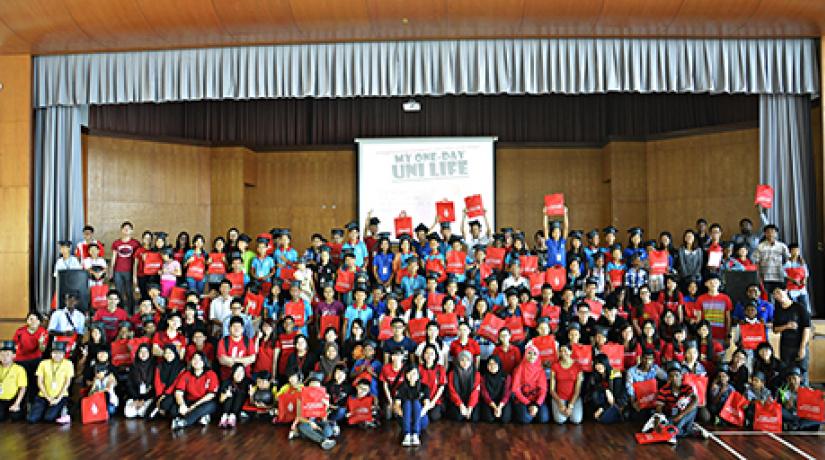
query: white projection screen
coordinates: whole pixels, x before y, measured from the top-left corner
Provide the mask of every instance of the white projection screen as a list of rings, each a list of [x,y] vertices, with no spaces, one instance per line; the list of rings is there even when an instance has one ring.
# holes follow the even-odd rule
[[[358,200],[359,224],[363,226],[368,212],[373,209],[373,216],[381,220],[380,231],[389,232],[395,237],[394,218],[404,211],[412,218],[414,227],[420,223],[430,226],[435,222],[436,202],[445,199],[455,202],[455,220],[452,231],[460,233],[460,225],[465,205],[464,198],[471,195],[480,194],[491,226],[495,226],[494,206],[495,202],[495,137],[421,137],[417,138],[390,138],[356,139],[358,146]]]

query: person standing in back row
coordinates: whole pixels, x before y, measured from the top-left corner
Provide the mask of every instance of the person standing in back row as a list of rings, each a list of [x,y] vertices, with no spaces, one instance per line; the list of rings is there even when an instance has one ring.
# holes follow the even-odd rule
[[[785,273],[783,267],[790,257],[790,252],[787,246],[783,242],[778,240],[778,227],[773,224],[769,224],[764,227],[764,233],[765,239],[760,243],[752,254],[751,258],[758,268],[758,271],[767,292],[773,293],[775,288],[785,284]]]
[[[140,244],[136,239],[132,238],[133,228],[133,223],[126,221],[121,224],[121,238],[112,243],[112,255],[110,266],[111,278],[115,284],[117,290],[121,295],[122,305],[130,314],[134,314],[134,292],[135,274],[133,273],[135,256]]]
[[[773,331],[780,334],[780,340],[779,353],[780,359],[787,369],[800,368],[803,385],[808,385],[808,366],[809,362],[808,345],[812,336],[811,319],[807,309],[801,304],[790,299],[787,291],[782,285],[772,291],[773,298],[777,305],[774,312]]]

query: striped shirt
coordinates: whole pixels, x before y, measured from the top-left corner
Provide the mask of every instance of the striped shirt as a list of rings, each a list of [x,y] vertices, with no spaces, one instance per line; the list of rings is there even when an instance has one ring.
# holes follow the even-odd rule
[[[785,278],[784,274],[783,265],[788,259],[790,255],[788,248],[785,244],[780,241],[776,241],[772,244],[767,241],[763,241],[758,246],[756,250],[752,255],[752,259],[757,266],[760,274],[765,282],[784,282]]]
[[[691,403],[694,396],[694,391],[691,386],[683,383],[678,390],[678,392],[674,392],[671,383],[669,382],[659,388],[657,395],[657,403],[664,403],[663,413],[669,417],[677,414],[684,409]]]

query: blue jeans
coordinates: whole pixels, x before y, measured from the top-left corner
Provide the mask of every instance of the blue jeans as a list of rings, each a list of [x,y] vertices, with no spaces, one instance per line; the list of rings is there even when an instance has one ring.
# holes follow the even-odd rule
[[[561,413],[561,406],[554,400],[552,400],[552,412],[554,420],[557,424],[563,424],[567,422],[575,424],[581,424],[583,417],[583,407],[581,398],[578,398],[574,404],[572,412],[569,417]],[[566,404],[568,401],[562,401]]]
[[[691,434],[692,428],[698,409],[693,409],[693,410],[685,414],[675,425],[678,430],[677,438],[682,438]]]
[[[187,277],[186,280],[190,291],[196,291],[199,295],[203,294],[205,283],[206,285],[205,278],[201,281],[197,281],[192,278]]]
[[[622,417],[621,412],[616,406],[610,406],[609,408],[603,411],[601,415],[597,420],[597,422],[605,424],[612,424],[617,423],[622,421]]]
[[[402,430],[402,434],[420,434],[427,426],[429,422],[427,415],[421,416],[421,412],[422,406],[420,400],[407,400],[402,402],[402,410],[403,416],[401,420]]]
[[[48,401],[38,395],[32,405],[27,419],[28,423],[37,423],[41,421],[49,422],[53,422],[60,417],[63,409],[66,405],[68,398],[64,397],[55,405],[49,405]]]
[[[121,298],[121,306],[131,315],[135,313],[134,302],[134,294],[133,277],[131,271],[125,272],[120,272],[116,271],[113,275],[113,280]]]
[[[319,444],[333,436],[333,431],[332,424],[326,421],[320,420],[314,420],[319,429],[320,430],[314,430],[309,422],[303,422],[298,424],[297,429],[301,436],[314,442]]]
[[[339,408],[330,412],[328,416],[328,420],[332,422],[339,422],[345,420],[347,411],[345,407],[339,407]]]
[[[535,416],[530,416],[528,409],[529,407],[516,401],[513,409],[514,414],[513,419],[518,423],[525,424],[529,424],[533,422],[537,422],[543,424],[547,423],[549,420],[549,411],[546,405],[543,404],[538,406],[538,411]]]

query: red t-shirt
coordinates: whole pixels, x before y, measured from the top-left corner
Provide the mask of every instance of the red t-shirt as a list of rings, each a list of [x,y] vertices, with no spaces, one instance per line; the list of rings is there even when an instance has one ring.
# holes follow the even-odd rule
[[[271,373],[272,371],[272,364],[274,352],[274,347],[270,341],[266,341],[262,339],[259,347],[256,361],[253,367],[253,372],[267,371]]]
[[[501,346],[496,346],[493,352],[493,355],[498,356],[501,361],[502,370],[508,375],[512,374],[513,369],[521,362],[522,358],[521,351],[515,345],[511,345],[507,351],[505,352]]]
[[[641,309],[637,313],[637,318],[640,325],[645,321],[649,319],[654,321],[657,327],[662,313],[663,313],[664,309],[663,305],[660,302],[652,301],[648,303],[643,305]]]
[[[675,298],[665,301],[665,295],[664,291],[660,292],[658,298],[658,302],[662,303],[665,309],[669,310],[676,314],[678,319],[679,305],[684,304],[683,294],[677,290]]]
[[[144,261],[143,254],[150,251],[142,246],[140,246],[134,251],[134,256],[137,260],[137,276],[144,276]]]
[[[165,345],[171,344],[176,346],[179,349],[185,349],[187,345],[187,339],[179,330],[174,338],[170,338],[166,330],[158,332],[154,335],[153,340],[153,344],[157,344],[162,350]]]
[[[112,250],[116,255],[114,267],[114,271],[119,272],[131,272],[133,267],[133,263],[136,252],[141,246],[139,242],[134,238],[124,242],[121,238],[112,243]]]
[[[254,339],[246,339],[242,337],[236,340],[229,336],[222,338],[218,343],[218,349],[217,353],[218,359],[225,356],[236,358],[241,357],[254,356],[257,352],[256,345]],[[231,377],[231,367],[221,366],[220,370],[222,379],[227,379]],[[251,365],[245,367],[248,376],[252,375],[250,374]]]
[[[89,244],[84,240],[77,244],[75,252],[75,256],[81,261],[86,258],[90,257],[89,250]],[[105,258],[105,245],[99,241],[93,240],[92,243],[97,243],[99,249],[98,253],[98,257]]]
[[[93,318],[93,322],[102,322],[107,340],[109,342],[113,341],[117,335],[118,326],[120,322],[125,322],[129,320],[128,315],[124,309],[117,307],[113,312],[109,312],[108,309],[104,308],[97,310]]]
[[[720,293],[714,296],[708,294],[704,294],[698,297],[696,301],[696,308],[701,311],[702,318],[708,321],[711,325],[712,337],[715,339],[725,339],[728,332],[725,323],[726,313],[729,314],[733,308],[732,302],[729,296],[723,293]]]
[[[31,360],[40,358],[42,354],[39,347],[40,343],[39,341],[42,336],[44,341],[47,341],[48,334],[45,328],[40,327],[32,334],[25,325],[17,329],[13,336],[13,340],[17,347],[15,359],[18,362]]]
[[[455,359],[461,352],[465,350],[470,352],[473,357],[479,356],[481,352],[480,347],[477,342],[473,338],[469,338],[466,345],[461,345],[460,340],[456,340],[451,343],[449,353]]]
[[[218,378],[214,371],[210,370],[203,372],[200,376],[196,376],[192,371],[187,370],[182,373],[178,379],[175,389],[184,392],[184,399],[191,402],[197,401],[209,393],[215,393],[218,389]]]
[[[205,342],[202,351],[206,356],[209,361],[212,362],[215,360],[215,349],[213,344],[209,342]],[[189,362],[196,352],[198,351],[196,345],[193,343],[189,343],[186,348],[185,357],[185,361]]]
[[[279,355],[278,370],[279,375],[284,375],[286,372],[288,358],[293,353],[295,348],[294,344],[294,340],[297,334],[297,330],[288,334],[280,334],[275,347],[282,351]]]
[[[391,393],[394,397],[396,391],[401,384],[404,380],[403,369],[404,369],[403,365],[400,370],[394,370],[392,364],[384,365],[379,376],[379,380],[388,384],[390,388]]]
[[[574,363],[568,368],[566,369],[561,366],[560,362],[553,363],[551,368],[556,382],[555,387],[556,394],[563,400],[569,402],[573,395],[575,390],[575,386],[580,370],[579,365]]]

